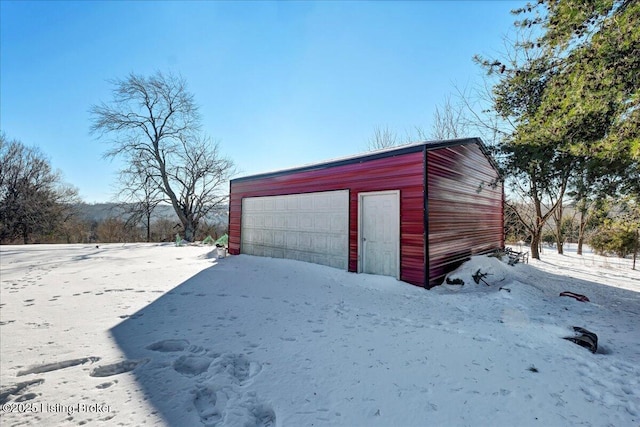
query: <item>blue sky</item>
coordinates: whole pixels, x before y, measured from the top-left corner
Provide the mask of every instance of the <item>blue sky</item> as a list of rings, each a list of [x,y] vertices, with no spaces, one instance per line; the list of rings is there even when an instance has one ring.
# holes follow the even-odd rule
[[[469,87],[479,82],[483,73],[472,61],[473,54],[495,55],[503,51],[503,36],[511,30],[514,19],[509,10],[524,5],[524,1],[296,2],[137,1],[101,2],[0,1],[0,128],[9,137],[40,147],[67,182],[77,187],[85,202],[106,202],[112,197],[119,163],[101,158],[107,147],[89,133],[91,105],[110,100],[110,79],[126,77],[130,73],[149,75],[158,70],[183,75],[200,106],[204,130],[221,144],[223,153],[234,160],[242,175],[279,169],[358,153],[367,150],[367,141],[376,127],[387,127],[403,134],[417,126],[429,129],[434,109],[457,87]]]

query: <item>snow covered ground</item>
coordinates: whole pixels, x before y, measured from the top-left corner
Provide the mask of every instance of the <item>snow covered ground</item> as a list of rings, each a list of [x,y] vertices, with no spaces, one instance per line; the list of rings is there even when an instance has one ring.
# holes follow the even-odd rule
[[[640,272],[630,270],[629,261],[570,253],[560,256],[545,248],[543,260],[511,267],[495,258],[475,257],[450,277],[463,279],[465,286],[443,286],[427,291],[390,278],[350,273],[313,264],[246,256],[214,258],[209,247],[154,244],[0,246],[0,377],[1,425],[324,426],[640,426]],[[599,349],[596,355],[562,337],[573,336],[572,326],[583,326],[599,335]],[[588,295],[590,303],[557,296],[564,290]],[[480,268],[490,286],[474,283],[471,276]]]

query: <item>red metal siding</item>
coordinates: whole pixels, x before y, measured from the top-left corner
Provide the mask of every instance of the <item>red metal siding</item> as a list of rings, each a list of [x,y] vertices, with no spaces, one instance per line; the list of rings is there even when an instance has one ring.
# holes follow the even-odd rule
[[[235,180],[231,183],[229,225],[229,251],[233,254],[240,254],[241,230],[241,215],[242,199],[246,197],[267,196],[350,189],[349,217],[349,271],[357,272],[358,202],[358,194],[362,192],[392,190],[400,190],[400,212],[401,216],[400,239],[401,248],[400,261],[401,280],[424,287],[425,274],[424,229],[424,152],[414,152],[396,156],[337,166],[299,172],[286,173],[252,179]]]
[[[503,225],[503,190],[502,183],[492,186],[497,180],[498,174],[477,144],[468,144],[441,148],[428,152],[427,163],[428,189],[428,241],[429,287],[441,283],[445,274],[468,256],[487,252],[504,246]]]
[[[497,173],[476,139],[460,141],[443,141],[433,145],[425,144],[424,151],[411,150],[379,158],[356,159],[345,163],[317,166],[235,180],[231,182],[229,225],[229,249],[232,254],[240,254],[242,198],[247,197],[268,196],[350,189],[349,214],[349,271],[358,271],[358,194],[362,192],[392,190],[400,190],[400,215],[401,229],[400,279],[416,285],[431,287],[440,283],[445,274],[468,256],[487,252],[504,246],[503,223],[503,188]],[[425,246],[425,220],[428,225],[428,238]],[[427,163],[427,173],[425,178],[425,156]],[[427,215],[425,219],[425,196]]]

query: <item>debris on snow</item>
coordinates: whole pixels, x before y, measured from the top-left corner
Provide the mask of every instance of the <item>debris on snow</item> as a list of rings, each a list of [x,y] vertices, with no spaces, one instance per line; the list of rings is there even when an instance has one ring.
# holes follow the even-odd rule
[[[573,329],[576,333],[576,335],[571,337],[564,337],[564,339],[568,340],[588,349],[593,353],[596,353],[598,349],[598,338],[596,334],[592,332],[581,327],[574,326]]]
[[[577,301],[586,302],[590,302],[589,298],[584,295],[571,292],[567,291],[564,291],[559,294],[559,296],[564,296],[571,297],[577,300]]]

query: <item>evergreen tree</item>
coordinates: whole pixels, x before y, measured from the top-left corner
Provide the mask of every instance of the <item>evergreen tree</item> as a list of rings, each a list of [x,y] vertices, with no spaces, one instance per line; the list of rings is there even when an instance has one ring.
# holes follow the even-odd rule
[[[606,194],[627,193],[638,199],[639,181],[640,137],[640,1],[592,0],[541,0],[536,4],[529,4],[514,12],[524,17],[515,23],[523,35],[513,47],[513,54],[505,60],[477,59],[491,74],[499,76],[493,91],[493,110],[513,125],[513,131],[506,134],[500,147],[502,164],[506,174],[513,177],[536,209],[535,220],[525,223],[531,234],[531,251],[533,259],[539,257],[537,247],[543,225],[562,202],[566,190],[570,188],[583,199],[593,193]]]

